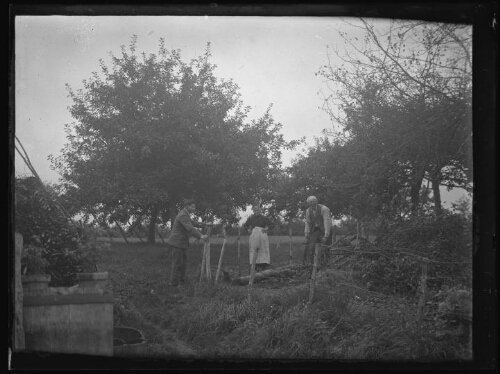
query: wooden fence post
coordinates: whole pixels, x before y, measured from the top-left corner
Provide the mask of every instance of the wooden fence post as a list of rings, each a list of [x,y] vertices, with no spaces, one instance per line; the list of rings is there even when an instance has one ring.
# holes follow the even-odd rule
[[[289,249],[289,265],[293,264],[292,263],[292,228],[290,224],[289,229],[289,236],[290,240]]]
[[[417,316],[417,320],[418,328],[420,328],[423,317],[423,307],[424,307],[427,294],[427,283],[426,285],[427,280],[428,262],[427,260],[423,260],[421,267],[422,267],[421,277],[420,284],[421,293],[418,304]]]
[[[240,241],[241,231],[241,227],[238,227],[238,231],[237,246],[238,265],[238,276],[241,277],[241,269],[240,252]]]
[[[223,226],[222,230],[223,240],[223,244],[221,250],[218,266],[216,273],[215,282],[216,283],[217,283],[219,276],[223,258],[225,248],[227,239],[225,228]]]
[[[319,253],[321,246],[318,242],[315,246],[314,258],[310,284],[309,303],[310,304],[311,304],[314,297],[315,285],[315,281],[317,272],[318,262]]]
[[[206,252],[206,243],[203,243],[202,258],[202,262],[200,272],[200,279],[199,283],[201,284],[202,282],[205,270]]]

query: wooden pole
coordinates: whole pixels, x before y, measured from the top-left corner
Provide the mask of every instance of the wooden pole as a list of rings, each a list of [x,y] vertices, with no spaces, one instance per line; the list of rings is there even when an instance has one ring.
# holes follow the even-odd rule
[[[321,244],[317,243],[315,246],[314,259],[313,264],[313,268],[311,276],[310,284],[309,303],[310,305],[312,302],[314,297],[315,285],[318,263],[319,252],[321,247]]]
[[[292,228],[290,224],[289,225],[289,236],[290,240],[289,249],[289,265],[293,264],[292,263]]]
[[[241,231],[241,227],[238,227],[238,231],[237,246],[238,265],[238,276],[241,277],[241,269],[240,252],[240,241]]]
[[[200,285],[202,282],[205,270],[206,250],[206,243],[203,243],[202,257],[202,261],[200,273]]]
[[[218,267],[216,272],[215,283],[217,283],[219,276],[223,258],[225,248],[227,239],[225,228],[223,226],[222,231],[223,238],[223,243],[219,259]]]
[[[205,265],[206,263],[206,273],[208,281],[211,281],[212,277],[211,270],[210,249],[210,239],[208,239],[207,247]]]

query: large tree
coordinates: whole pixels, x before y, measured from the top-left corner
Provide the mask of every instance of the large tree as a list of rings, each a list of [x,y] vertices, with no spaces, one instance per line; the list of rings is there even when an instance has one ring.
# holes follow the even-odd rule
[[[419,197],[423,181],[427,179],[432,185],[435,208],[438,213],[442,210],[439,186],[471,188],[472,152],[471,93],[472,76],[471,53],[471,34],[469,26],[421,22],[392,20],[387,28],[378,28],[362,19],[360,23],[350,25],[362,30],[365,36],[363,42],[345,33],[340,33],[346,45],[346,53],[336,52],[337,57],[344,61],[340,67],[330,63],[321,68],[319,74],[326,79],[328,94],[325,98],[325,108],[340,131],[337,135],[365,143],[365,148],[380,155],[372,158],[372,164],[388,158],[396,166],[395,171],[403,188],[408,188],[413,210],[417,209],[420,203]]]
[[[168,51],[160,38],[158,54],[136,54],[136,36],[133,36],[129,48],[121,47],[121,57],[110,54],[112,63],[110,68],[100,59],[101,74],[93,73],[91,78],[83,82],[83,88],[76,91],[67,86],[73,103],[69,110],[76,122],[66,125],[68,141],[60,157],[52,159],[54,166],[60,172],[68,194],[78,201],[82,212],[104,222],[128,223],[131,217],[149,224],[149,242],[154,242],[156,222],[171,220],[182,198],[193,197],[197,199],[200,215],[206,219],[219,218],[229,222],[236,221],[238,210],[260,195],[268,179],[279,172],[281,165],[281,149],[294,146],[280,135],[281,124],[275,123],[270,113],[271,106],[258,120],[246,121],[249,108],[243,106],[237,85],[231,80],[218,80],[214,74],[215,65],[210,63],[210,43],[204,54],[186,63],[182,61],[179,50]]]

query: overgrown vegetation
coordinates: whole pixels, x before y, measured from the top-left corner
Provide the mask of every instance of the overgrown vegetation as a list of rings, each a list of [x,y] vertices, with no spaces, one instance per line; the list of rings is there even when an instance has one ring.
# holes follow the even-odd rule
[[[90,272],[97,271],[97,264],[103,251],[109,246],[105,243],[99,243],[95,238],[75,226],[58,210],[58,206],[54,203],[58,198],[57,192],[49,186],[43,185],[34,177],[16,179],[15,190],[15,230],[23,236],[23,254],[22,259],[23,271],[30,273],[38,273],[43,272],[51,275],[50,287],[69,286],[76,284],[76,273],[87,271]]]
[[[292,278],[270,279],[256,284],[249,294],[248,288],[225,283],[215,284],[199,283],[200,250],[195,246],[189,250],[189,269],[191,284],[181,289],[168,288],[170,258],[164,247],[139,245],[113,244],[110,251],[103,257],[103,265],[110,274],[110,286],[115,293],[116,324],[130,323],[145,332],[148,340],[148,357],[176,357],[183,356],[227,359],[232,358],[320,358],[356,360],[450,360],[471,358],[470,334],[471,310],[471,288],[455,283],[454,287],[429,288],[421,319],[418,318],[418,303],[420,296],[418,282],[410,289],[386,286],[368,289],[363,272],[368,262],[362,263],[362,252],[374,251],[375,244],[370,248],[350,249],[355,255],[343,255],[347,261],[339,266],[338,256],[330,256],[330,263],[322,266],[317,278],[314,301],[308,305],[309,292],[308,281],[311,270],[297,271]],[[224,263],[232,277],[236,276],[239,265],[236,252],[231,247],[226,251]],[[276,250],[272,254],[273,267],[288,264],[288,252]],[[212,244],[212,265],[217,265],[220,246]],[[296,263],[302,258],[302,248],[294,244],[293,257]],[[415,262],[399,269],[404,272],[412,268],[419,277],[419,263]],[[244,275],[248,273],[246,265],[247,247],[243,241],[242,252]]]
[[[365,248],[368,253],[360,255],[355,267],[357,271],[361,274],[365,284],[369,283],[371,289],[381,292],[395,293],[405,295],[414,295],[418,288],[421,274],[421,266],[424,261],[429,262],[429,270],[427,287],[435,291],[444,285],[451,286],[458,284],[472,284],[472,222],[464,215],[448,213],[437,216],[432,213],[428,215],[412,216],[408,219],[394,221],[386,225],[374,244],[365,242]]]

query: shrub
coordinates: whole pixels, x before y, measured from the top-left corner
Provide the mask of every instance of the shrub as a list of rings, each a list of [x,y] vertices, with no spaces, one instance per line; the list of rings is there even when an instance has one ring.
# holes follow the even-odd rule
[[[48,261],[47,273],[51,275],[51,286],[70,286],[76,284],[76,276],[78,261],[69,254],[78,248],[78,232],[59,211],[53,201],[57,198],[54,191],[48,186],[41,185],[35,177],[29,177],[16,180],[15,189],[15,230],[23,235],[23,244],[28,245],[33,245],[45,248],[44,258]]]
[[[21,273],[24,275],[28,275],[45,274],[49,265],[49,263],[45,257],[46,251],[45,249],[37,246],[31,245],[26,245],[23,249],[21,260]]]
[[[421,271],[422,258],[427,258],[431,260],[428,267],[428,289],[438,289],[444,284],[470,284],[472,273],[471,265],[466,263],[471,261],[472,253],[472,225],[465,215],[447,213],[437,216],[431,214],[416,216],[406,220],[394,222],[386,226],[385,230],[377,239],[376,244],[369,250],[378,253],[362,255],[356,265],[365,283],[369,282],[372,287],[380,291],[398,293],[408,295],[414,294],[418,288]]]
[[[453,287],[449,287],[444,285],[434,297],[432,302],[433,310],[431,314],[433,317],[435,330],[436,332],[435,337],[439,339],[450,343],[455,342],[459,344],[468,344],[470,337],[470,327],[472,323],[472,301],[471,290],[461,285],[457,285]]]
[[[102,257],[103,251],[109,249],[109,243],[98,242],[95,238],[86,238],[83,242],[79,243],[77,250],[75,252],[76,259],[78,263],[78,267],[77,272],[99,272],[98,264]]]
[[[46,272],[51,275],[50,287],[71,286],[77,283],[76,273],[84,271],[96,271],[96,265],[107,245],[96,241],[96,239],[88,236],[83,232],[79,232],[75,226],[61,213],[58,207],[54,202],[58,197],[54,190],[47,186],[41,185],[39,181],[33,177],[16,180],[15,189],[15,228],[23,237],[23,244],[28,248],[32,246],[45,249],[39,254],[46,263]]]

